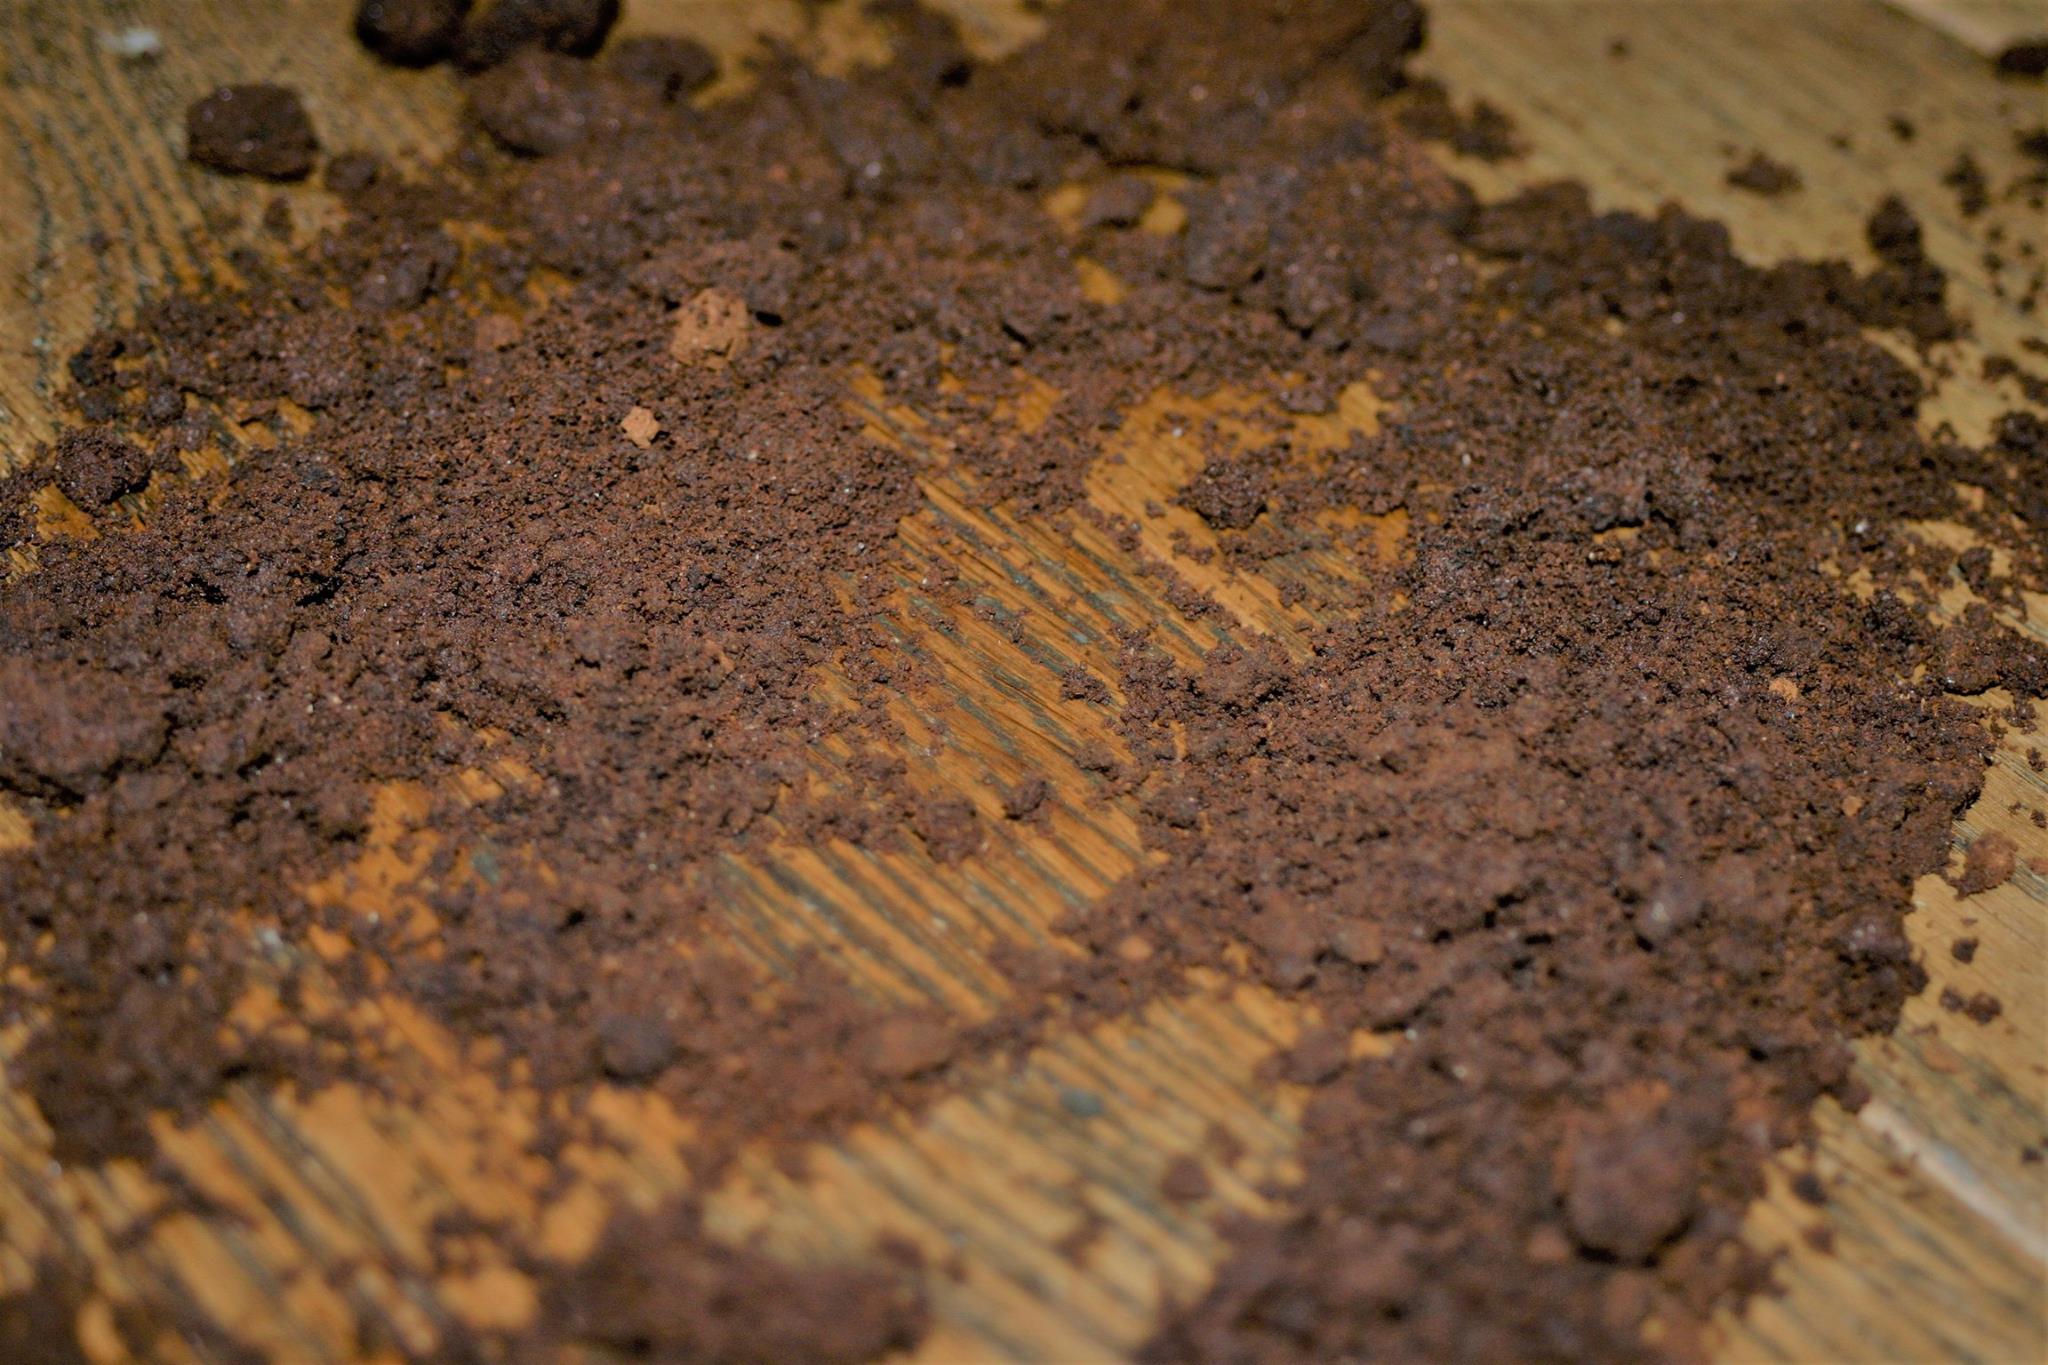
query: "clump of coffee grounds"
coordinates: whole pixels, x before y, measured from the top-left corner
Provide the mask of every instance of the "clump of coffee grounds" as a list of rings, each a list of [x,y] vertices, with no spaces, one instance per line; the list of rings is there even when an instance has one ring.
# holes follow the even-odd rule
[[[296,90],[269,84],[224,85],[188,106],[186,121],[188,159],[218,171],[290,181],[304,178],[312,169],[320,144]]]
[[[1759,151],[1753,151],[1745,162],[1727,172],[1725,179],[1730,186],[1768,197],[1775,197],[1798,189],[1804,184],[1796,169]]]
[[[1444,143],[1456,151],[1492,163],[1520,156],[1524,150],[1508,114],[1483,98],[1474,101],[1468,113],[1460,114],[1441,82],[1427,77],[1409,81],[1398,106],[1397,118],[1402,127],[1420,139]]]
[[[821,1365],[859,1365],[917,1345],[929,1325],[924,1299],[903,1271],[916,1269],[914,1251],[897,1258],[895,1267],[823,1266],[800,1269],[743,1246],[729,1245],[705,1236],[698,1207],[686,1200],[647,1214],[627,1214],[613,1220],[590,1257],[573,1267],[554,1272],[544,1291],[543,1330],[521,1346],[521,1359],[556,1360],[564,1348],[596,1348],[612,1358],[661,1362],[817,1362]]]
[[[620,0],[438,0],[358,0],[354,31],[362,45],[386,61],[405,66],[426,66],[450,58],[468,72],[494,67],[526,49],[539,49],[587,58],[599,50],[621,14]]]
[[[895,62],[840,79],[770,56],[743,99],[694,109],[689,62],[550,37],[471,81],[471,140],[425,181],[355,155],[332,163],[349,222],[239,292],[165,297],[72,360],[80,425],[24,476],[71,490],[102,535],[37,544],[38,567],[0,588],[0,788],[34,823],[33,845],[0,855],[0,930],[28,1040],[9,1068],[73,1164],[151,1153],[150,1115],[192,1120],[230,1084],[389,1086],[375,1053],[314,1002],[395,994],[563,1104],[604,1083],[649,1087],[698,1125],[707,1180],[744,1141],[799,1144],[932,1101],[973,1062],[1189,987],[1192,970],[1255,977],[1326,1021],[1276,1066],[1310,1087],[1299,1184],[1270,1221],[1243,1223],[1209,1293],[1171,1310],[1147,1351],[1159,1360],[1688,1356],[1709,1313],[1768,1281],[1735,1232],[1773,1151],[1808,1138],[1817,1099],[1859,1104],[1848,1041],[1890,1027],[1924,979],[1900,929],[1914,879],[1945,865],[1949,823],[1982,786],[1986,731],[1946,690],[2048,695],[2048,660],[1977,615],[1938,630],[1917,590],[1931,560],[1901,523],[1944,516],[1973,526],[2038,587],[2048,432],[2019,414],[1981,451],[1919,434],[1920,382],[1863,330],[1951,337],[1944,282],[1903,202],[1872,214],[1870,275],[1840,263],[1743,264],[1720,227],[1682,214],[1598,213],[1568,184],[1483,207],[1421,151],[1397,110],[1424,16],[1414,3],[1073,0],[1015,57],[977,64],[943,18],[890,3]],[[1185,669],[1138,636],[1120,661],[1128,761],[1103,756],[1160,860],[1067,927],[1086,954],[1006,953],[1016,995],[975,1026],[863,997],[821,959],[754,964],[722,938],[707,869],[736,850],[829,838],[971,860],[989,835],[967,802],[909,785],[885,704],[912,681],[877,648],[896,588],[895,529],[921,502],[912,456],[870,439],[845,400],[855,366],[947,433],[977,498],[1050,525],[1076,509],[1104,436],[1156,389],[1262,388],[1311,413],[1369,373],[1388,407],[1378,431],[1328,455],[1218,450],[1183,493],[1235,564],[1348,544],[1317,512],[1408,513],[1404,562],[1308,605],[1325,621],[1298,654],[1250,638]],[[585,1339],[691,1359],[703,1296],[828,1293],[845,1313],[713,1316],[723,1359],[877,1352],[917,1336],[902,1266],[815,1282],[712,1248],[685,1204],[607,1235],[600,1272],[553,1270],[528,1344]],[[374,920],[305,893],[372,845],[374,795],[401,781],[435,794],[422,913]],[[223,412],[273,429],[225,478],[153,477],[217,441]],[[307,1026],[303,1043],[236,1026],[233,1006],[261,983]],[[1179,234],[1146,231],[1135,173],[1185,174]],[[988,423],[1026,374],[1061,396],[1028,432]],[[1105,191],[1076,237],[1049,216],[1045,195],[1068,182]],[[1082,250],[1124,285],[1119,303],[1090,302],[1073,269]],[[453,779],[512,754],[526,774],[482,795]],[[1030,817],[1046,794],[1019,788],[1005,811]],[[828,665],[856,704],[820,698]]]

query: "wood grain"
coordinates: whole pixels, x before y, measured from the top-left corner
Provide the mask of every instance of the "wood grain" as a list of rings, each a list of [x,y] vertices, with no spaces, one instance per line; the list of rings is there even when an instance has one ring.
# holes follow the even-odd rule
[[[535,1292],[505,1251],[513,1243],[565,1258],[586,1252],[610,1208],[693,1187],[689,1124],[655,1100],[611,1091],[591,1103],[554,1183],[523,1147],[543,1100],[395,998],[356,1004],[313,991],[304,1007],[345,1025],[390,1073],[386,1094],[242,1090],[196,1125],[158,1127],[169,1161],[233,1216],[160,1215],[166,1192],[139,1168],[57,1169],[31,1104],[0,1092],[0,1289],[25,1283],[39,1250],[65,1245],[93,1265],[99,1299],[78,1324],[95,1359],[119,1359],[109,1306],[145,1292],[186,1300],[235,1338],[281,1360],[391,1359],[426,1350],[453,1324],[516,1325]],[[1224,1210],[1258,1211],[1290,1174],[1300,1095],[1264,1076],[1260,1062],[1309,1020],[1259,990],[1198,987],[1135,1018],[1051,1038],[1020,1067],[994,1067],[928,1113],[886,1117],[817,1152],[801,1179],[753,1152],[708,1197],[710,1225],[801,1260],[849,1255],[889,1231],[962,1272],[928,1277],[938,1326],[922,1353],[929,1360],[1114,1360],[1145,1336],[1164,1298],[1197,1293],[1225,1249],[1212,1224]],[[1144,857],[1130,813],[1073,760],[1087,742],[1115,743],[1112,708],[1061,698],[1059,674],[1076,665],[1113,681],[1116,630],[1144,623],[1186,657],[1234,634],[1295,638],[1309,619],[1281,583],[1368,578],[1400,551],[1401,525],[1381,526],[1376,555],[1287,563],[1262,576],[1178,563],[1226,612],[1191,622],[1164,602],[1135,557],[1083,522],[1058,530],[981,509],[931,429],[854,378],[847,399],[920,463],[925,501],[891,553],[898,591],[886,648],[919,679],[898,704],[911,780],[992,805],[998,785],[1037,772],[1056,792],[1043,827],[1000,827],[984,855],[944,868],[919,855],[784,843],[719,866],[720,923],[730,945],[775,968],[818,946],[866,993],[985,1015],[1005,990],[987,955],[996,943],[1046,940],[1060,914],[1094,901]],[[2023,169],[2010,133],[2042,113],[1964,48],[1875,1],[1440,0],[1424,65],[1463,99],[1481,93],[1514,115],[1531,152],[1509,166],[1457,165],[1489,196],[1551,176],[1583,179],[1601,203],[1647,209],[1669,199],[1723,219],[1749,256],[1863,255],[1860,221],[1887,189],[1909,198],[1974,325],[1925,415],[1975,437],[2020,395],[1977,379],[1981,356],[2044,334],[1982,260],[1991,230],[2048,247],[2038,215],[2009,199],[1965,220],[1939,177],[1966,146],[2002,187]],[[2006,887],[1960,902],[1938,877],[1923,881],[1909,926],[1934,982],[1893,1036],[1861,1046],[1859,1069],[1876,1098],[1856,1117],[1826,1108],[1814,1151],[1789,1155],[1747,1224],[1757,1246],[1784,1247],[1783,1294],[1719,1324],[1728,1359],[2044,1359],[2048,1186],[2021,1150],[2048,1137],[2048,880],[2030,869]],[[421,159],[450,145],[459,99],[445,73],[389,72],[349,44],[340,0],[17,0],[0,11],[0,459],[23,460],[55,427],[63,356],[156,288],[232,281],[230,252],[274,193],[310,233],[333,207],[316,185],[274,190],[196,173],[180,160],[183,103],[222,79],[279,79],[299,86],[327,143]],[[639,0],[629,26],[697,34],[728,55],[769,32],[837,63],[881,54],[845,5],[810,30],[796,0]],[[362,915],[414,916],[435,841],[421,788],[383,790],[363,857],[307,893]],[[1141,522],[1140,554],[1206,528],[1180,513],[1150,514],[1193,468],[1161,402],[1090,475],[1090,501]],[[2046,857],[2048,786],[2010,735],[1956,844],[1998,829]],[[1728,187],[1724,172],[1753,147],[1798,167],[1806,189],[1768,201]],[[949,0],[977,41],[996,49],[1030,33],[1022,4]],[[1158,1196],[1159,1175],[1180,1154],[1204,1161],[1216,1193],[1185,1209]],[[510,743],[456,786],[483,808],[527,771]],[[1943,986],[2000,995],[2005,1014],[1980,1028],[1934,1003]],[[141,63],[110,51],[105,35],[154,27],[162,53]],[[435,1244],[435,1218],[461,1211],[503,1232]],[[251,1030],[293,1026],[260,987],[237,1016]],[[345,944],[274,942],[279,963],[334,960]],[[978,609],[964,612],[924,589],[934,573],[958,574]],[[1796,1198],[1789,1178],[1812,1168],[1831,1192],[1822,1208]],[[163,1340],[156,1359],[210,1360],[204,1340]],[[1368,429],[1376,414],[1359,389],[1335,420]],[[1264,400],[1223,393],[1201,405],[1224,417]],[[2009,623],[2048,636],[2048,599]],[[1965,934],[1982,945],[1967,967],[1948,948]],[[500,849],[506,876],[547,876]],[[0,807],[0,842],[30,833]],[[1897,112],[1920,130],[1903,143],[1886,126]],[[814,777],[829,783],[842,756],[823,751]],[[1033,421],[1028,404],[988,423]]]

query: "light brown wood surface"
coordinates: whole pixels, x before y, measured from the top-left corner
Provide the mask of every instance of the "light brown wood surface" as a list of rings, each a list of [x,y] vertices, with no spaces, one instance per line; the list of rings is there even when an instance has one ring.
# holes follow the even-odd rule
[[[458,1272],[428,1253],[435,1217],[461,1209],[504,1221],[526,1245],[566,1258],[584,1252],[609,1209],[691,1187],[688,1125],[658,1102],[627,1092],[600,1096],[555,1188],[521,1146],[540,1099],[494,1075],[424,1017],[389,999],[346,1019],[389,1062],[390,1093],[240,1091],[199,1124],[158,1129],[169,1160],[237,1217],[149,1216],[164,1194],[139,1168],[57,1169],[31,1103],[0,1088],[0,1290],[23,1284],[40,1250],[65,1245],[91,1261],[102,1300],[78,1324],[96,1358],[119,1358],[106,1306],[145,1291],[188,1300],[233,1336],[280,1360],[351,1360],[365,1321],[395,1354],[425,1351],[450,1322],[511,1326],[532,1310],[533,1286],[481,1239]],[[1513,114],[1530,154],[1504,166],[1457,165],[1487,195],[1550,176],[1583,179],[1602,204],[1648,209],[1667,199],[1725,220],[1749,256],[1838,255],[1864,261],[1860,222],[1887,189],[1908,197],[1975,328],[1925,415],[1976,439],[2020,394],[1976,378],[1986,350],[2047,370],[2016,343],[2045,329],[1996,293],[1982,256],[1990,229],[2048,248],[2040,214],[2012,200],[1965,221],[1939,177],[1966,146],[2002,188],[2025,169],[2011,132],[2047,117],[2040,87],[2004,83],[1968,48],[1875,0],[1438,0],[1422,69]],[[802,1261],[850,1254],[890,1231],[965,1269],[928,1277],[937,1326],[920,1354],[930,1360],[1114,1360],[1145,1337],[1164,1297],[1197,1294],[1226,1248],[1212,1225],[1224,1210],[1256,1211],[1291,1168],[1299,1094],[1262,1076],[1259,1063],[1304,1023],[1287,1004],[1244,986],[1163,1002],[1136,1019],[1053,1039],[1020,1069],[996,1068],[929,1112],[878,1122],[817,1153],[801,1178],[754,1156],[707,1196],[711,1226]],[[1061,532],[978,510],[915,414],[887,408],[855,377],[848,396],[921,463],[927,504],[901,528],[896,648],[939,680],[901,702],[913,779],[993,805],[994,784],[1034,770],[1054,780],[1057,801],[1044,829],[1003,826],[984,854],[948,869],[915,854],[787,845],[730,860],[719,870],[730,942],[770,965],[819,945],[867,992],[985,1014],[1003,989],[985,956],[1098,896],[1143,856],[1129,811],[1099,799],[1072,755],[1090,739],[1114,744],[1110,709],[1060,698],[1059,673],[1075,663],[1112,678],[1116,626],[1144,622],[1189,655],[1227,634],[1299,632],[1277,578],[1370,576],[1377,562],[1285,562],[1269,577],[1201,570],[1230,618],[1191,624],[1162,601],[1133,558],[1087,527]],[[1787,1154],[1747,1228],[1758,1247],[1784,1247],[1783,1293],[1718,1324],[1727,1359],[2021,1361],[2048,1358],[2048,1168],[2021,1155],[2048,1137],[2048,878],[2025,868],[2013,883],[1960,903],[1938,877],[1922,881],[1909,927],[1933,981],[1893,1035],[1858,1050],[1873,1101],[1856,1117],[1825,1108],[1816,1152]],[[299,86],[329,147],[368,146],[417,162],[449,146],[459,100],[449,75],[381,69],[348,42],[343,0],[0,0],[0,457],[22,460],[52,431],[64,356],[152,289],[232,279],[228,256],[276,190],[198,173],[181,161],[182,106],[219,80],[269,79]],[[730,54],[765,30],[838,62],[878,53],[844,5],[812,32],[794,0],[629,0],[629,29],[693,32]],[[394,785],[380,795],[375,839],[358,863],[306,893],[372,914],[412,914],[433,843],[421,790]],[[1088,483],[1093,502],[1138,517],[1154,554],[1175,530],[1208,536],[1190,515],[1150,514],[1199,462],[1158,413],[1132,423]],[[2047,858],[2048,785],[2010,736],[1956,843],[1998,829]],[[930,570],[944,567],[1023,623],[1019,638],[919,594]],[[1730,189],[1723,174],[1754,147],[1798,168],[1806,188],[1773,200]],[[1034,20],[1010,0],[949,0],[976,40],[995,48],[1028,35]],[[1158,1196],[1159,1176],[1182,1153],[1205,1161],[1217,1192],[1185,1209]],[[1998,994],[2004,1015],[1981,1027],[1936,1006],[1943,987]],[[511,750],[461,781],[478,801],[525,772]],[[163,50],[148,62],[120,57],[105,40],[130,27],[154,28]],[[283,190],[306,234],[332,209],[317,187]],[[1306,440],[1375,420],[1362,390]],[[1790,1195],[1790,1177],[1813,1168],[1832,1194],[1818,1209]],[[2012,627],[2048,636],[2048,600],[2035,595]],[[249,1027],[284,1027],[259,991],[245,1005]],[[316,941],[279,947],[310,962],[346,949]],[[204,1347],[166,1338],[161,1359],[206,1359]],[[20,817],[0,805],[0,841],[28,837]],[[1085,1225],[1100,1229],[1077,1259],[1058,1246]],[[1965,934],[1983,945],[1967,967],[1948,951]],[[1098,1118],[1073,1113],[1076,1089],[1103,1100]],[[1229,1164],[1206,1137],[1215,1126],[1235,1139]],[[1897,112],[1920,130],[1909,144],[1886,128]],[[1207,401],[1222,412],[1263,399],[1229,393]]]

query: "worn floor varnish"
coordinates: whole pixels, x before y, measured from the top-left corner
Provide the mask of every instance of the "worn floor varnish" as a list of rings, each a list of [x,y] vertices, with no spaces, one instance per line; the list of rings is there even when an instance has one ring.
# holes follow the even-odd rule
[[[1258,1075],[1258,1063],[1301,1026],[1282,1004],[1248,990],[1226,1001],[1163,1002],[1137,1021],[1052,1040],[1019,1075],[1002,1072],[908,1124],[858,1131],[794,1182],[765,1160],[744,1162],[710,1203],[714,1231],[758,1230],[793,1257],[857,1248],[889,1230],[941,1258],[962,1244],[976,1253],[965,1280],[936,1284],[929,1358],[1111,1358],[1145,1336],[1161,1295],[1196,1292],[1222,1249],[1209,1224],[1221,1208],[1258,1208],[1257,1184],[1288,1172],[1294,1096]],[[1668,197],[1729,222],[1747,253],[1860,256],[1862,217],[1887,188],[1907,193],[1985,349],[2008,352],[2042,326],[2001,300],[1980,257],[1988,226],[2043,241],[2023,204],[1964,221],[1939,179],[1957,150],[1970,147],[2002,185],[2022,168],[2009,134],[2040,112],[2037,88],[1999,83],[1975,55],[1866,0],[1669,5],[1468,0],[1439,5],[1424,68],[1512,113],[1532,154],[1504,167],[1458,166],[1487,192],[1560,174],[1587,182],[1602,202],[1645,209]],[[0,1121],[0,1283],[16,1284],[43,1245],[72,1244],[97,1266],[105,1295],[152,1284],[189,1298],[232,1335],[284,1358],[347,1358],[358,1317],[381,1324],[393,1349],[422,1349],[451,1320],[488,1325],[524,1311],[532,1288],[487,1244],[462,1275],[427,1275],[422,1236],[436,1215],[463,1209],[506,1217],[557,1255],[587,1249],[610,1203],[680,1186],[679,1119],[625,1094],[607,1116],[623,1148],[570,1153],[575,1185],[545,1202],[517,1143],[538,1100],[468,1069],[432,1024],[394,1003],[356,1022],[433,1104],[410,1110],[349,1089],[298,1098],[244,1091],[201,1125],[161,1135],[181,1171],[240,1218],[147,1220],[159,1192],[137,1170],[51,1171],[36,1118],[12,1096]],[[990,990],[984,951],[1100,894],[1141,855],[1128,812],[1089,801],[1074,751],[1112,733],[1057,697],[1062,669],[1113,655],[1113,627],[1147,619],[1184,630],[1128,556],[1100,536],[1055,537],[972,507],[948,473],[934,473],[904,541],[898,647],[940,669],[948,704],[934,716],[905,715],[911,765],[971,789],[1033,770],[1055,779],[1053,817],[966,865],[821,849],[783,849],[724,868],[732,938],[766,961],[823,944],[878,993],[939,996],[970,1016]],[[2044,883],[2026,873],[1964,905],[1936,878],[1923,883],[1912,928],[1933,982],[1894,1037],[1863,1046],[1860,1067],[1877,1100],[1855,1118],[1825,1112],[1817,1165],[1838,1197],[1816,1211],[1778,1182],[1750,1221],[1758,1245],[1784,1245],[1786,1294],[1723,1324],[1730,1358],[2026,1358],[2042,1350],[2043,1174],[2019,1154],[2045,1135]],[[13,170],[0,178],[0,214],[35,228],[1,240],[0,441],[11,454],[49,432],[62,356],[154,283],[217,279],[263,193],[188,169],[174,131],[188,95],[218,79],[273,78],[301,86],[330,144],[430,152],[447,144],[455,100],[443,77],[386,73],[341,38],[329,5],[258,6],[14,5],[0,19],[11,76],[0,99]],[[379,842],[325,893],[363,913],[402,914],[421,868],[420,793],[393,787],[379,804]],[[728,49],[751,28],[799,32],[797,7],[647,2],[633,8],[633,28],[700,32]],[[2010,807],[2044,800],[2044,779],[2009,749],[1956,839],[2006,831],[2027,855],[2048,854],[2048,839]],[[1091,501],[1110,511],[1181,483],[1191,456],[1156,430],[1090,486]],[[1204,1204],[1180,1210],[1158,1198],[1159,1173],[1220,1123],[1241,1151]],[[920,563],[943,562],[1025,621],[1020,642],[920,597]],[[2017,394],[1984,385],[1968,344],[1928,415],[1976,436]],[[1218,577],[1209,587],[1243,628],[1285,635],[1298,624],[1270,581]],[[1765,201],[1727,187],[1724,172],[1754,146],[1800,170],[1806,191]],[[1991,1026],[1966,1026],[1933,1002],[1948,986],[1997,992],[2007,1009]],[[143,22],[163,32],[163,57],[141,66],[110,54],[100,35]],[[1027,24],[1004,7],[961,4],[973,31],[1002,42]],[[856,390],[878,426],[914,446],[918,425]],[[1061,1100],[1069,1089],[1119,1097],[1084,1123]],[[521,779],[517,754],[472,777],[479,793]],[[1078,1226],[1103,1229],[1078,1267],[1057,1249]],[[857,25],[833,21],[835,54],[860,50]],[[1968,967],[1947,951],[1963,935],[1982,941]],[[1179,642],[1191,654],[1213,643],[1214,621]],[[2048,605],[2033,599],[2025,628],[2048,633]],[[1302,565],[1302,573],[1371,573],[1371,565]],[[1896,112],[1918,128],[1910,143],[1886,128]],[[1833,1234],[1829,1255],[1804,1239],[1816,1224]]]

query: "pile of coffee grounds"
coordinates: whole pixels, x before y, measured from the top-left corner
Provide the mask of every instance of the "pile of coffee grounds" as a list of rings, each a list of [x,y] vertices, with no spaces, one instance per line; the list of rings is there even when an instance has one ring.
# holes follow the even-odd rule
[[[1600,213],[1570,184],[1483,206],[1418,147],[1403,66],[1425,29],[1410,1],[1071,0],[1031,48],[978,63],[945,18],[885,2],[893,62],[837,78],[771,53],[741,99],[689,104],[710,71],[686,43],[619,44],[553,27],[474,67],[468,142],[423,179],[349,152],[325,168],[349,218],[282,265],[249,253],[242,290],[161,298],[72,359],[77,424],[11,485],[0,532],[29,534],[28,492],[52,484],[99,533],[34,538],[35,567],[0,586],[0,789],[33,823],[32,845],[0,854],[0,932],[27,1041],[8,1066],[70,1164],[151,1155],[150,1116],[192,1121],[229,1086],[388,1085],[375,1050],[321,1001],[400,997],[565,1110],[603,1084],[649,1088],[702,1130],[690,1166],[711,1181],[742,1143],[801,1144],[932,1102],[977,1062],[1221,976],[1259,981],[1320,1021],[1276,1069],[1309,1088],[1299,1183],[1269,1221],[1239,1223],[1211,1291],[1168,1312],[1147,1352],[1163,1359],[1686,1357],[1711,1311],[1768,1283],[1736,1228],[1773,1152],[1809,1137],[1818,1099],[1860,1104],[1848,1042],[1888,1028],[1924,979],[1900,930],[1914,879],[1945,866],[1950,823],[1983,783],[1985,714],[1948,694],[2011,690],[1997,723],[2031,728],[2048,661],[1981,606],[1937,625],[1930,586],[1964,573],[1990,602],[2044,582],[2048,427],[2016,413],[1981,450],[1917,429],[1921,382],[1864,329],[1937,342],[1960,330],[1904,203],[1875,207],[1870,273],[1833,261],[1747,266],[1720,227],[1682,213]],[[1377,430],[1333,451],[1222,443],[1180,496],[1239,570],[1308,548],[1364,552],[1354,513],[1407,515],[1401,562],[1300,602],[1322,621],[1297,649],[1242,633],[1194,667],[1133,635],[1118,677],[1126,757],[1077,752],[1160,857],[1066,926],[1068,945],[1006,952],[1014,996],[981,1023],[867,998],[822,959],[756,963],[724,936],[708,869],[735,851],[830,840],[971,861],[988,838],[970,801],[910,785],[886,705],[915,682],[879,648],[898,586],[897,527],[921,505],[919,457],[873,438],[847,398],[856,371],[932,422],[975,498],[1056,530],[1089,516],[1084,479],[1125,416],[1153,393],[1251,389],[1312,414],[1362,380],[1385,402]],[[657,1359],[870,1358],[922,1331],[913,1257],[799,1272],[708,1239],[692,1203],[616,1220],[591,1263],[541,1267],[543,1313],[512,1353],[574,1343]],[[378,792],[428,792],[431,850],[417,913],[378,919],[308,892],[373,847]],[[2003,574],[1916,541],[1906,521],[1959,520],[2005,551]],[[1059,394],[1048,420],[1024,430],[987,417],[1029,382]],[[303,1028],[249,1030],[233,1007],[261,984]],[[1177,172],[1184,226],[1149,228],[1159,170]],[[1119,705],[1087,674],[1050,683],[1075,708]],[[1113,304],[1082,292],[1080,255],[1120,282]],[[1047,210],[1062,185],[1090,191],[1077,228]],[[499,2],[479,15],[563,16],[593,7]],[[414,34],[414,8],[384,4],[369,32]],[[205,473],[231,422],[244,437],[227,475]],[[1171,563],[1152,564],[1164,600],[1189,600]],[[1026,783],[1004,805],[1028,817],[1048,794]]]

